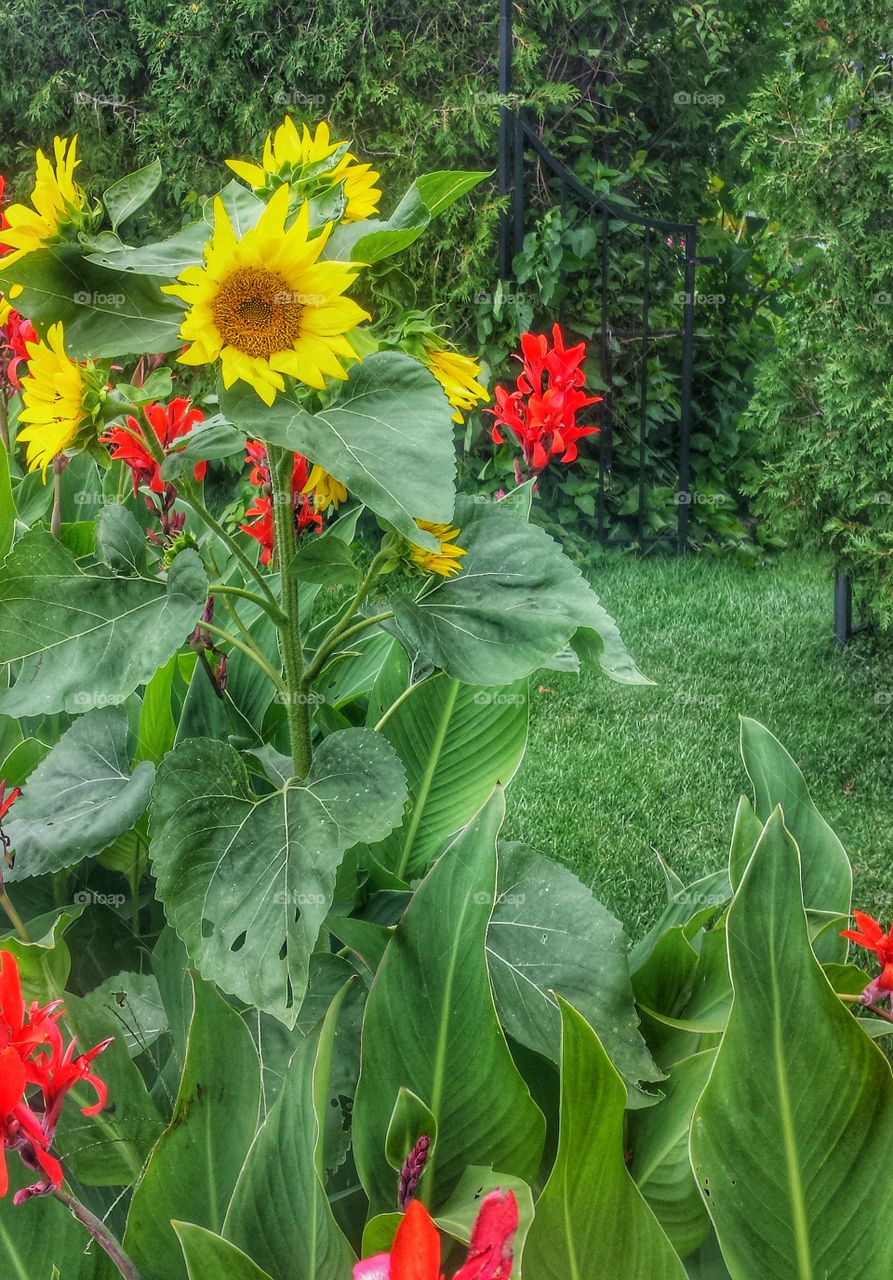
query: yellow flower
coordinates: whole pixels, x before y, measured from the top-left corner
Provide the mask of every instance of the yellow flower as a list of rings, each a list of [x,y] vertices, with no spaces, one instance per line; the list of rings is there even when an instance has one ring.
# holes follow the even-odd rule
[[[15,250],[3,259],[4,268],[29,253],[42,248],[60,238],[64,228],[86,205],[86,196],[74,180],[73,173],[80,161],[76,158],[77,140],[77,134],[71,140],[55,137],[54,142],[55,166],[40,149],[36,153],[36,167],[35,184],[31,197],[33,208],[19,204],[10,205],[5,211],[8,225],[2,232],[2,242]]]
[[[220,198],[215,199],[214,231],[205,251],[205,265],[186,268],[175,283],[161,287],[189,304],[179,335],[191,344],[178,358],[185,364],[200,365],[220,361],[224,386],[229,389],[238,379],[250,384],[268,406],[285,387],[284,374],[322,391],[328,378],[347,378],[339,358],[356,359],[356,353],[344,335],[370,316],[356,302],[341,295],[355,280],[360,264],[318,260],[334,225],[329,223],[311,241],[308,203],[303,203],[291,228],[285,229],[291,189],[285,184],[274,193],[255,227],[238,239]]]
[[[439,551],[431,551],[408,543],[409,559],[417,566],[427,573],[432,573],[447,577],[453,576],[461,570],[461,557],[467,554],[466,550],[453,544],[461,532],[447,524],[439,524],[417,519],[415,523],[419,529],[433,534],[440,542]]]
[[[13,308],[2,293],[0,293],[0,327],[4,326],[9,316],[12,312]]]
[[[355,221],[370,217],[377,211],[382,192],[375,187],[380,175],[367,164],[359,164],[352,153],[346,152],[328,169],[320,172],[319,167],[347,144],[331,141],[328,123],[320,122],[312,136],[306,125],[302,125],[300,135],[293,120],[287,115],[282,125],[266,137],[262,165],[228,159],[226,163],[237,175],[257,190],[274,188],[281,182],[288,183],[307,197],[323,192],[343,182],[346,205],[342,221]]]
[[[313,464],[308,479],[300,493],[305,494],[313,492],[313,504],[315,512],[325,512],[331,504],[337,512],[339,505],[347,499],[348,493],[347,489],[343,484],[317,464]]]
[[[463,422],[462,412],[472,410],[477,402],[488,402],[490,395],[477,378],[481,371],[480,363],[471,358],[452,351],[428,348],[425,354],[425,363],[443,387],[449,401],[456,411],[452,421]]]
[[[48,468],[55,457],[75,444],[85,425],[95,415],[89,400],[96,399],[90,366],[83,366],[70,359],[65,352],[62,323],[57,323],[48,330],[46,342],[40,340],[26,344],[28,353],[28,373],[22,384],[23,407],[18,420],[28,425],[18,431],[17,440],[27,444],[27,464],[30,471],[40,468],[44,479]]]

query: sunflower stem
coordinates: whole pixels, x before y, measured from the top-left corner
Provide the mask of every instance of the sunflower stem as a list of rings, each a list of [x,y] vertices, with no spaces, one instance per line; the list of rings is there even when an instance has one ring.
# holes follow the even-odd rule
[[[33,942],[25,924],[8,895],[5,886],[0,893],[0,905],[10,921],[15,932],[22,941],[29,944]]]
[[[201,501],[192,485],[184,485],[181,479],[181,486],[178,490],[178,494],[201,518],[208,527],[212,529],[261,588],[263,595],[268,603],[268,609],[278,609],[277,601],[267,581],[256,565],[253,564],[242,548],[214,517]]]
[[[126,1280],[141,1280],[141,1276],[133,1262],[124,1251],[121,1245],[105,1224],[74,1196],[63,1188],[53,1190],[53,1196],[68,1208],[74,1218],[83,1225],[112,1261],[121,1275]]]
[[[4,389],[0,386],[0,439],[4,448],[9,451],[8,404]]]
[[[62,488],[62,468],[59,457],[53,460],[53,501],[51,519],[51,532],[54,538],[59,539],[61,534],[62,514],[61,510]]]
[[[291,567],[296,550],[294,506],[292,489],[293,455],[291,451],[270,445],[268,455],[272,494],[274,543],[280,574],[280,607],[285,619],[278,627],[280,649],[286,686],[285,701],[295,775],[303,779],[309,772],[312,761],[311,721],[310,702],[306,692],[299,608],[299,582]]]

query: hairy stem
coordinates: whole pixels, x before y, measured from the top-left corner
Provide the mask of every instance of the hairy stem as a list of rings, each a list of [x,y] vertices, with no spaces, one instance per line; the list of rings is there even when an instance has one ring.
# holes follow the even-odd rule
[[[304,666],[300,625],[298,580],[292,569],[295,547],[294,505],[292,491],[293,454],[277,446],[268,446],[268,454],[272,493],[275,549],[280,573],[280,608],[285,620],[279,624],[279,642],[286,687],[285,703],[295,774],[302,779],[308,775],[312,760],[310,703],[305,692]]]
[[[53,1190],[54,1197],[67,1207],[75,1219],[83,1225],[109,1257],[125,1280],[143,1280],[133,1262],[124,1251],[121,1245],[105,1224],[74,1196],[63,1188]]]

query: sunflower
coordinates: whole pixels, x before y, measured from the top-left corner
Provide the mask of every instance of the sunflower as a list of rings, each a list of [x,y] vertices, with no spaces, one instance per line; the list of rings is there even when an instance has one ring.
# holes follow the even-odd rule
[[[375,185],[381,176],[368,164],[360,164],[352,153],[344,150],[346,142],[331,142],[328,124],[321,121],[312,135],[304,124],[300,134],[293,120],[287,115],[281,126],[266,136],[262,165],[227,159],[226,164],[241,178],[257,190],[273,189],[284,181],[307,197],[322,193],[342,183],[346,202],[342,221],[365,220],[377,211],[382,192]]]
[[[3,259],[5,266],[61,238],[65,225],[78,221],[78,217],[86,208],[86,196],[73,178],[74,170],[80,162],[76,157],[77,139],[76,134],[71,140],[55,137],[54,142],[55,165],[39,149],[36,153],[35,185],[31,195],[32,208],[19,204],[10,205],[5,211],[5,225],[2,231],[2,242],[14,251]]]
[[[337,512],[339,505],[347,499],[348,493],[347,488],[343,484],[317,464],[314,464],[306,483],[300,492],[305,494],[313,492],[313,500],[314,510],[318,512],[325,512],[332,505]]]
[[[407,543],[410,561],[425,572],[450,577],[461,571],[461,558],[467,554],[466,550],[454,544],[454,540],[459,536],[460,530],[447,524],[433,523],[417,519],[415,523],[419,529],[433,534],[440,543],[438,551],[432,551]]]
[[[27,464],[30,471],[40,468],[45,481],[48,467],[56,456],[73,447],[97,419],[102,397],[102,389],[92,364],[81,365],[69,358],[65,351],[62,323],[57,323],[48,330],[47,339],[27,343],[28,375],[22,381],[23,408],[18,420],[28,425],[18,431],[17,440],[27,444]]]
[[[321,391],[326,387],[326,378],[347,379],[339,358],[356,359],[356,353],[344,335],[370,316],[355,301],[341,296],[356,278],[360,264],[318,260],[334,225],[329,223],[310,241],[309,204],[304,201],[292,226],[285,230],[291,189],[285,184],[274,193],[256,226],[238,238],[220,198],[215,199],[214,231],[205,251],[205,265],[187,267],[175,283],[161,288],[179,297],[189,306],[179,335],[191,344],[178,358],[187,365],[201,365],[220,360],[224,386],[229,389],[238,379],[250,384],[267,405],[272,405],[278,392],[285,391],[285,374]]]
[[[477,378],[481,371],[481,365],[471,358],[450,350],[427,348],[423,358],[425,363],[443,387],[449,401],[456,411],[453,415],[453,421],[461,423],[463,419],[462,414],[474,408],[476,403],[489,401],[490,395]]]

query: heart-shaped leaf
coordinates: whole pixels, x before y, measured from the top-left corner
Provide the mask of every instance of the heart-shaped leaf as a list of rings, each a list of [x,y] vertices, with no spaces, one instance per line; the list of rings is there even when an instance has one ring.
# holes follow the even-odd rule
[[[334,894],[336,871],[345,851],[357,842],[382,838],[402,820],[406,790],[404,769],[387,741],[367,729],[350,729],[333,733],[320,744],[308,779],[293,779],[271,794],[257,796],[252,789],[247,768],[233,747],[203,738],[182,743],[162,762],[153,792],[151,855],[161,901],[196,966],[225,990],[294,1026],[306,988],[309,960]]]
[[[421,363],[399,352],[376,352],[352,368],[334,403],[315,414],[308,414],[294,394],[280,395],[268,410],[250,387],[240,384],[221,395],[221,409],[233,424],[266,442],[299,452],[340,480],[351,493],[415,544],[437,546],[432,537],[417,530],[415,517],[435,522],[449,522],[453,512],[455,463],[451,406],[435,377]]]
[[[17,858],[6,878],[14,880],[61,870],[100,852],[135,824],[147,806],[155,767],[145,760],[131,771],[130,763],[136,744],[123,706],[94,709],[76,721],[31,774],[5,828]]]
[[[64,710],[75,714],[121,700],[145,682],[180,648],[198,620],[207,597],[208,582],[197,553],[190,549],[177,554],[165,582],[142,577],[124,578],[94,569],[82,571],[69,551],[47,531],[37,527],[22,537],[0,568],[0,664],[21,661],[13,686],[0,692],[0,710],[9,715],[39,715]]]

